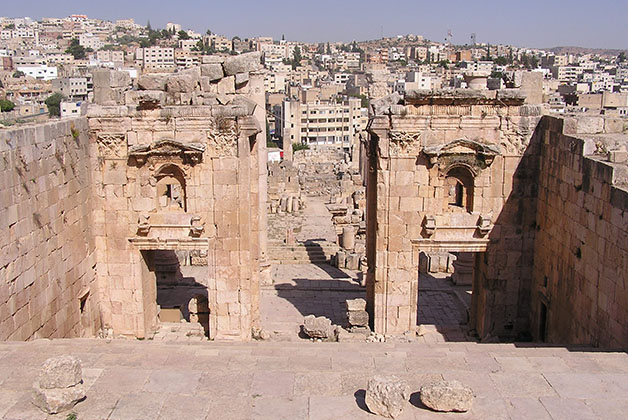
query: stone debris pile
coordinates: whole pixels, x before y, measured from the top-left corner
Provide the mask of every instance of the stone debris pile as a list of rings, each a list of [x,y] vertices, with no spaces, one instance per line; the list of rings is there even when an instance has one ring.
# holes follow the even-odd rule
[[[78,402],[85,398],[86,394],[86,390],[82,378],[82,370],[80,360],[72,356],[61,356],[48,359],[44,362],[42,369],[38,378],[33,385],[33,398],[32,403],[48,414],[54,414],[69,410]]]
[[[94,71],[94,102],[104,106],[134,105],[140,110],[158,109],[163,106],[174,105],[215,106],[221,105],[227,107],[216,111],[217,116],[222,112],[226,116],[251,115],[255,105],[253,101],[242,96],[235,98],[236,94],[248,95],[249,89],[250,73],[262,70],[261,53],[251,52],[232,57],[204,56],[202,65],[171,74],[148,73],[139,76],[134,87],[128,72],[103,69]]]

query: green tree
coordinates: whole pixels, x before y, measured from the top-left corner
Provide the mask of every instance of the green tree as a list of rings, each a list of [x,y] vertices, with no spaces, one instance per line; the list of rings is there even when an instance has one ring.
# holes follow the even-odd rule
[[[15,78],[25,77],[25,73],[21,71],[17,70],[13,73],[12,77]]]
[[[190,37],[186,31],[182,30],[180,31],[179,31],[177,35],[180,40],[186,40],[190,38]]]
[[[508,60],[507,58],[503,56],[500,56],[493,59],[493,62],[497,65],[504,66],[508,64]]]
[[[79,40],[75,38],[73,38],[70,43],[70,45],[66,50],[65,52],[71,54],[74,58],[75,59],[79,60],[81,59],[85,59],[86,55],[86,51],[84,47],[79,44]]]
[[[7,25],[4,28],[7,30],[14,30],[15,28],[15,24],[12,23]]]
[[[65,98],[61,93],[55,92],[45,100],[45,104],[47,105],[50,116],[60,116],[60,104]]]
[[[3,112],[8,112],[13,110],[15,106],[14,103],[8,100],[4,99],[0,100],[0,111]]]
[[[291,63],[292,67],[293,70],[300,65],[302,58],[300,47],[298,45],[294,47],[293,55],[293,59]]]

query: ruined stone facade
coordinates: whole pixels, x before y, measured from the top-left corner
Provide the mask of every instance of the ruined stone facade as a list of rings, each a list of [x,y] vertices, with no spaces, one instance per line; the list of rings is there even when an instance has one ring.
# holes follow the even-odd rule
[[[2,151],[3,220],[8,220],[2,239],[2,278],[7,281],[0,304],[2,309],[1,338],[95,336],[99,331],[107,336],[149,337],[158,326],[160,281],[170,288],[175,277],[205,293],[176,305],[195,319],[208,315],[206,331],[210,338],[248,340],[259,322],[259,284],[266,256],[266,169],[263,79],[259,53],[226,58],[209,57],[201,67],[172,75],[142,75],[134,87],[127,73],[102,70],[94,72],[95,104],[91,104],[86,118],[3,132]]]
[[[367,278],[368,307],[377,333],[398,334],[416,329],[419,263],[421,253],[444,252],[473,253],[473,295],[470,323],[481,339],[544,339],[557,342],[583,342],[601,345],[626,345],[626,324],[621,322],[626,305],[624,283],[610,280],[625,273],[626,253],[624,246],[602,253],[593,250],[600,245],[605,250],[625,239],[626,223],[625,192],[613,186],[612,171],[582,157],[582,140],[567,140],[555,120],[541,120],[540,107],[525,104],[522,96],[512,91],[412,92],[401,102],[396,98],[385,98],[374,104],[376,115],[369,126],[367,198],[367,252],[369,267]],[[593,225],[583,203],[586,194],[596,194],[596,203],[589,197],[587,206],[597,205],[598,217]],[[611,318],[615,320],[614,333],[606,335],[593,331]],[[587,265],[571,257],[586,242]],[[557,221],[569,205],[574,217]],[[559,189],[565,190],[560,200],[575,201],[571,204],[557,204]],[[603,286],[606,290],[606,298],[593,299]],[[590,187],[577,183],[587,177]],[[559,149],[570,147],[570,157]],[[575,183],[585,192],[573,192]],[[607,283],[599,282],[604,274],[609,279]],[[540,301],[547,305],[540,315]]]

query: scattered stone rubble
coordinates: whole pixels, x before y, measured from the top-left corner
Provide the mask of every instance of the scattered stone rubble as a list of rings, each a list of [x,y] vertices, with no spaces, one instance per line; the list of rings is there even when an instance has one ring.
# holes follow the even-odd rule
[[[158,109],[165,105],[225,106],[221,109],[216,109],[216,116],[221,113],[225,117],[251,115],[256,103],[245,97],[233,97],[234,93],[248,94],[250,88],[248,83],[250,72],[262,70],[261,53],[252,52],[233,57],[203,56],[203,64],[174,74],[143,74],[137,78],[137,90],[132,90],[132,82],[128,72],[117,72],[106,69],[94,71],[94,102],[104,106],[136,105],[138,110]]]
[[[45,361],[39,376],[33,385],[33,404],[48,414],[54,414],[69,410],[78,402],[85,398],[86,392],[82,379],[82,370],[80,360],[72,356],[60,356],[51,358]]]
[[[422,403],[426,406],[436,411],[447,412],[465,412],[471,409],[474,395],[472,389],[455,380],[453,381],[440,381],[421,387],[420,392],[420,398]]]
[[[410,398],[410,394],[408,385],[400,379],[394,376],[387,377],[379,376],[375,376],[369,380],[366,392],[365,401],[368,408],[372,413],[385,417],[391,418],[395,418],[401,414]]]

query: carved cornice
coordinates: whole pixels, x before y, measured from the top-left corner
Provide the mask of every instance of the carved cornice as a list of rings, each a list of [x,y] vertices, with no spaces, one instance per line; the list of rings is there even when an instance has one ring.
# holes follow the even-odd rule
[[[204,144],[198,143],[184,143],[174,140],[167,139],[160,140],[149,145],[139,145],[130,147],[128,154],[129,159],[133,159],[141,166],[151,159],[171,159],[178,156],[186,164],[194,165],[202,161],[203,154],[206,148]]]
[[[438,165],[440,171],[446,173],[452,167],[461,165],[469,168],[476,176],[478,171],[486,168],[491,165],[495,157],[501,154],[500,148],[495,145],[483,144],[473,140],[465,139],[459,139],[443,145],[425,147],[422,152],[429,158],[430,166]]]

